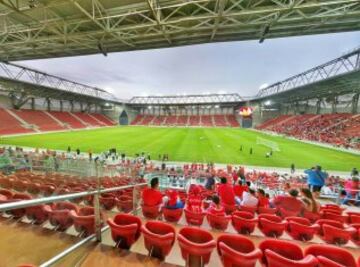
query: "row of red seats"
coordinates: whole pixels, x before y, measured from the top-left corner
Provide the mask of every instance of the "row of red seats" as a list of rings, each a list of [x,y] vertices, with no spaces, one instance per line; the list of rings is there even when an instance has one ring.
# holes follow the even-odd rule
[[[190,115],[192,116],[182,115],[177,116],[175,115],[158,116],[150,115],[140,115],[139,113],[131,123],[131,125],[165,125],[172,126],[170,125],[185,126],[197,126],[220,127],[240,127],[239,123],[234,115]]]
[[[177,239],[181,250],[182,257],[188,265],[190,261],[205,264],[209,262],[211,254],[214,248],[217,247],[218,253],[224,266],[255,266],[258,259],[265,266],[274,267],[307,266],[305,267],[318,266],[336,266],[357,267],[353,254],[344,249],[328,245],[311,245],[307,247],[304,254],[299,246],[291,242],[279,240],[269,239],[262,241],[257,250],[251,240],[241,235],[223,234],[215,241],[210,232],[198,228],[190,227],[184,227],[179,231]],[[140,218],[127,214],[117,214],[114,219],[108,219],[108,223],[111,229],[112,237],[118,248],[129,249],[134,242],[136,242],[142,233],[144,237],[145,248],[149,251],[149,255],[163,259],[169,254],[175,242],[176,232],[173,226],[169,224],[157,221],[148,221],[143,226]]]

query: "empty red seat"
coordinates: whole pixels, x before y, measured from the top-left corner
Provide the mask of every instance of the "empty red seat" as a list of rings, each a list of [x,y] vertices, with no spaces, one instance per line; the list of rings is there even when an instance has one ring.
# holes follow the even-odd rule
[[[356,229],[350,226],[344,226],[344,224],[343,223],[332,220],[331,220],[322,219],[317,222],[320,226],[319,233],[320,237],[326,242],[330,244],[334,244],[343,245],[347,243],[351,238],[352,236],[356,231]]]
[[[322,219],[326,219],[333,220],[344,223],[347,223],[349,219],[348,215],[342,215],[338,213],[332,211],[326,210],[325,210],[321,212],[321,215]]]
[[[261,260],[263,265],[269,267],[288,267],[292,266],[297,267],[317,267],[317,261],[315,257],[310,255],[305,257],[305,259],[301,248],[297,244],[287,241],[271,239],[262,241],[259,245],[259,249],[263,252],[263,256]]]
[[[284,219],[284,222],[281,217],[275,215],[267,214],[260,214],[258,217],[258,227],[262,233],[266,236],[271,237],[280,237],[286,229],[287,223]]]
[[[356,267],[356,263],[354,258],[352,254],[347,250],[339,247],[328,245],[317,244],[308,246],[305,250],[305,255],[312,255],[316,257],[319,263],[318,267]]]
[[[14,190],[21,192],[22,192],[26,191],[29,183],[29,181],[25,180],[14,180],[12,185]]]
[[[207,219],[209,223],[210,226],[214,229],[224,231],[228,228],[229,221],[230,223],[231,216],[225,215],[227,216],[219,216],[209,213],[207,215]]]
[[[69,213],[74,223],[75,228],[77,232],[79,232],[81,236],[87,236],[94,233],[95,231],[95,211],[93,207],[83,207],[77,210],[71,210],[70,213]]]
[[[116,204],[119,211],[122,211],[126,213],[131,212],[129,211],[133,210],[133,200],[132,196],[123,195],[123,196],[118,197],[117,201],[116,199]]]
[[[258,207],[257,211],[259,215],[260,214],[276,214],[277,210],[277,209],[265,207]]]
[[[2,195],[6,197],[6,199],[11,199],[13,197],[14,193],[12,191],[5,189],[0,189],[0,195]]]
[[[317,223],[312,225],[308,219],[300,217],[289,217],[285,219],[288,221],[287,228],[287,232],[292,238],[296,240],[307,241],[313,239],[314,235],[319,231],[320,227]]]
[[[54,193],[56,189],[56,185],[55,184],[51,184],[47,183],[48,184],[42,184],[40,185],[40,189],[41,193],[45,196],[50,196]]]
[[[107,222],[110,226],[112,238],[116,244],[116,246],[125,249],[130,249],[131,245],[137,241],[140,236],[140,229],[142,224],[140,219],[134,215],[126,214],[118,214],[112,219],[108,219]]]
[[[243,211],[237,211],[232,214],[232,224],[235,230],[240,234],[251,234],[255,229],[258,219],[254,217],[254,214],[249,212]]]
[[[34,224],[41,224],[48,220],[48,214],[44,209],[45,205],[43,204],[41,205],[40,205],[29,207],[26,208],[26,214],[27,218],[31,220]]]
[[[60,202],[50,205],[45,205],[44,209],[48,214],[50,223],[54,226],[56,226],[56,229],[62,231],[66,230],[69,227],[73,224],[73,220],[70,216],[70,211],[73,210],[77,211],[77,207],[75,204],[68,202]]]
[[[160,215],[160,205],[152,206],[141,205],[142,213],[145,218],[150,219],[157,219]]]
[[[186,222],[187,220],[188,225],[194,225],[199,226],[203,224],[204,218],[206,214],[205,212],[194,212],[187,209],[184,209],[185,216]]]
[[[180,219],[182,215],[183,211],[183,209],[182,208],[174,209],[163,208],[162,213],[163,211],[163,215],[166,221],[171,222],[177,223]]]
[[[201,266],[208,264],[212,251],[216,247],[216,243],[211,234],[207,231],[198,228],[192,227],[183,227],[179,232],[178,236],[178,240],[181,251],[182,257],[186,262],[186,266],[199,264]]]
[[[174,243],[176,234],[173,226],[169,224],[157,221],[149,221],[141,226],[141,232],[143,233],[145,246],[148,251],[150,256],[153,256],[158,258],[163,259],[168,255]]]
[[[115,200],[115,195],[111,193],[104,193],[99,196],[99,200],[101,205],[104,209],[109,210],[113,209],[116,203]]]
[[[320,219],[320,214],[318,213],[310,212],[306,210],[305,209],[303,214],[304,218],[305,218],[309,219],[311,223],[315,223],[316,221]]]
[[[33,198],[29,195],[25,193],[15,193],[12,197],[11,199],[6,200],[7,203],[11,202],[15,202],[25,200],[29,200]],[[26,214],[26,210],[25,208],[21,208],[19,209],[15,209],[7,211],[6,213],[10,214],[15,219],[17,219],[22,217]]]
[[[217,242],[217,247],[218,253],[220,257],[224,267],[242,266],[243,267],[254,267],[257,261],[261,259],[263,253],[258,249],[256,249],[252,241],[244,236],[238,235],[225,234],[218,237]]]
[[[358,224],[351,224],[352,227],[356,229],[356,232],[352,234],[351,240],[357,245],[360,246],[360,223],[356,223]]]
[[[240,211],[246,211],[252,213],[256,213],[257,209],[257,207],[244,206],[240,205],[239,208]]]
[[[360,212],[347,212],[348,218],[349,223],[354,224],[360,223]]]
[[[285,209],[280,207],[279,210],[280,215],[284,218],[289,217],[296,217],[300,215],[300,211],[296,211],[288,210]]]

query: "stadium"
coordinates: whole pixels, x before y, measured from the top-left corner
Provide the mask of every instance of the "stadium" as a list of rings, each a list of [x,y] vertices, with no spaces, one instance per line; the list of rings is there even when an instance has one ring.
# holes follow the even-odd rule
[[[102,0],[0,0],[1,25],[0,58],[0,241],[0,267],[94,266],[267,266],[271,267],[292,266],[337,266],[360,267],[360,112],[360,50],[358,46],[297,72],[290,70],[296,65],[286,60],[290,75],[270,84],[258,77],[264,85],[248,94],[244,89],[233,92],[198,90],[186,94],[169,88],[165,93],[138,94],[101,88],[91,77],[108,77],[80,71],[74,74],[71,67],[56,74],[48,70],[48,60],[71,58],[80,62],[95,54],[105,56],[125,53],[132,59],[141,51],[156,51],[186,47],[206,51],[204,44],[211,43],[216,47],[226,43],[257,41],[262,47],[270,40],[309,36],[350,32],[357,33],[360,29],[360,1],[328,1],[160,0],[124,1]],[[263,63],[261,68],[275,75],[276,68]],[[133,84],[132,80],[117,73],[115,78]],[[31,66],[33,62],[46,62],[43,69]],[[143,71],[142,76],[151,76],[150,72]],[[208,61],[202,57],[204,70]],[[360,43],[359,34],[354,37]]]

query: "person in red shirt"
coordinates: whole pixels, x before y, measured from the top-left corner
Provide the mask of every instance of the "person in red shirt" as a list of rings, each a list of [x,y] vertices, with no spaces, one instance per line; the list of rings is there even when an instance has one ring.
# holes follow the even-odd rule
[[[213,195],[212,198],[212,203],[211,203],[209,208],[207,209],[207,213],[217,216],[225,216],[225,211],[224,207],[220,205],[220,200],[218,196],[217,195]]]
[[[232,175],[233,183],[236,184],[238,180],[238,178],[239,178],[237,173],[235,169],[232,173]]]
[[[161,193],[158,189],[159,185],[159,179],[157,178],[153,178],[150,183],[151,184],[151,188],[147,188],[143,190],[142,197],[142,201],[145,206],[154,206],[161,205],[163,201],[163,197]]]
[[[270,204],[269,200],[266,196],[265,191],[262,189],[258,189],[257,193],[257,197],[259,202],[258,203],[258,207],[261,207],[268,208]]]
[[[170,209],[174,209],[183,208],[184,206],[184,204],[179,198],[178,192],[175,190],[168,190],[166,194],[166,200],[164,197],[164,202],[166,202],[166,208]]]
[[[240,181],[239,179],[238,184],[236,184],[233,188],[235,195],[236,196],[240,198],[241,200],[243,193],[243,192],[247,192],[249,188],[246,182],[241,180]]]
[[[300,213],[304,210],[304,205],[302,201],[297,198],[299,193],[296,189],[292,189],[289,191],[289,195],[280,195],[274,198],[271,202],[270,206],[272,206],[276,208],[281,208],[287,211]]]
[[[233,188],[233,186],[227,183],[227,179],[223,177],[222,179],[221,177],[221,183],[218,187],[217,191],[220,198],[221,202],[227,205],[235,205],[235,196]]]

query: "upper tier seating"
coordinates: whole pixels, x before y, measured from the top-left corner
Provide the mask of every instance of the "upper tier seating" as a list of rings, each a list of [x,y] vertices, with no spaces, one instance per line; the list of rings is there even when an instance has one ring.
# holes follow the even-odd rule
[[[327,114],[317,115],[313,114],[293,115],[282,115],[276,118],[271,119],[256,127],[258,129],[263,130],[267,130],[295,137],[301,139],[326,143],[338,146],[342,146],[348,148],[360,149],[360,144],[352,141],[352,139],[360,138],[360,114],[355,115],[348,113],[336,113],[334,114]]]
[[[22,119],[28,123],[37,126],[39,130],[44,131],[49,131],[64,130],[65,128],[43,111],[29,110],[11,110]]]
[[[21,122],[11,115],[4,109],[0,108],[0,135],[15,134],[19,134],[30,133],[34,131],[30,129],[26,129],[21,123]]]

